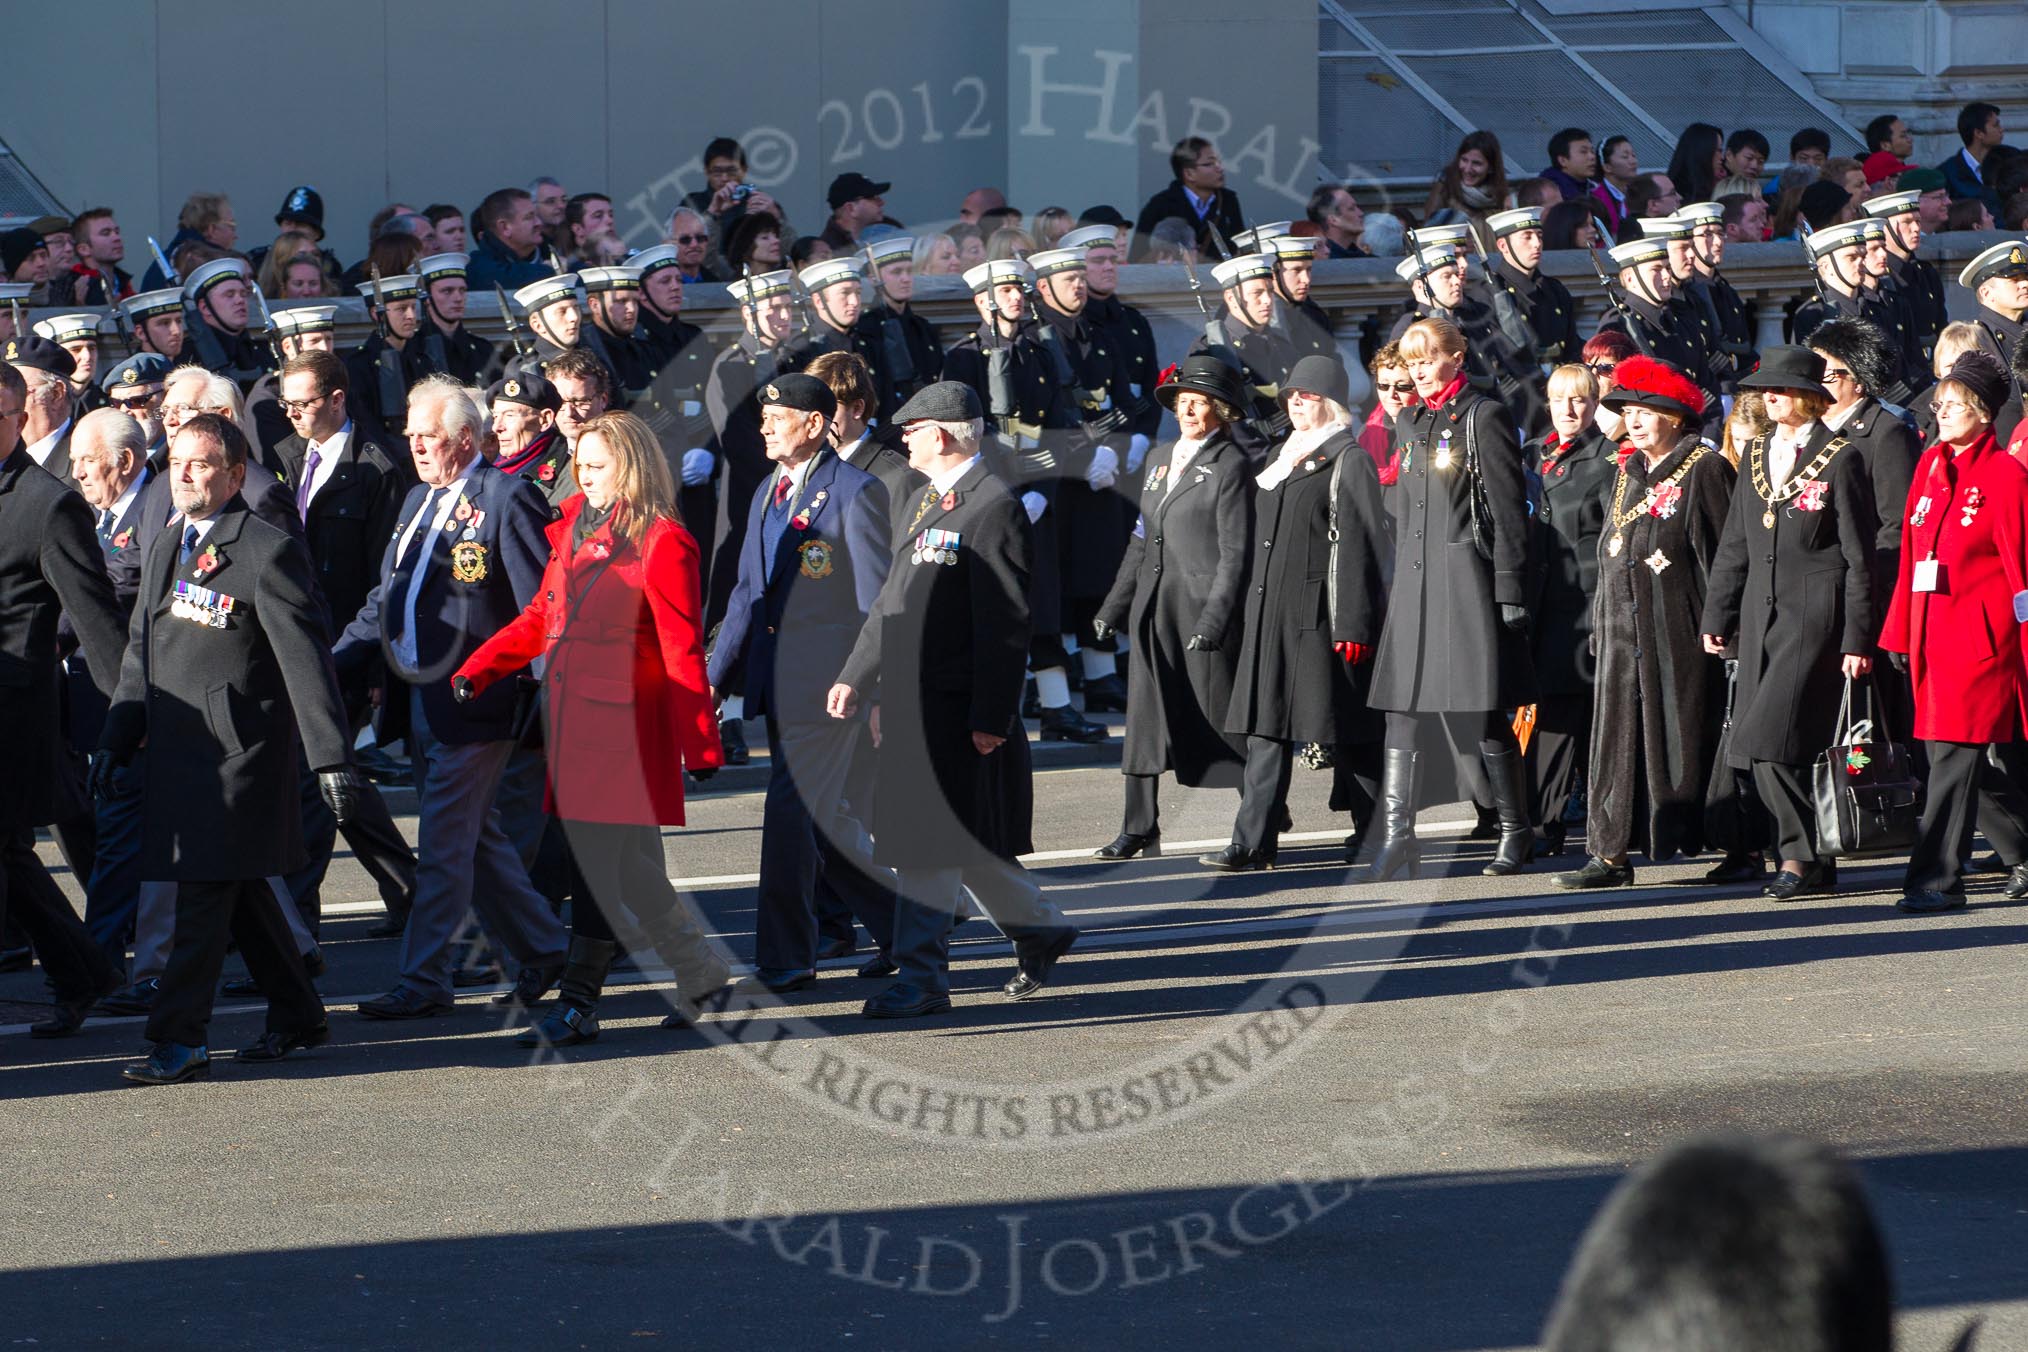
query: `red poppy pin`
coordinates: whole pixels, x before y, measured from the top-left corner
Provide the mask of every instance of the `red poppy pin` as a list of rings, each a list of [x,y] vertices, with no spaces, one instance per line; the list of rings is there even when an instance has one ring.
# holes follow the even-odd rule
[[[810,519],[807,512],[798,512],[790,521],[791,528],[798,531],[803,531],[809,529]]]
[[[958,500],[956,493],[952,490],[946,492],[941,501],[940,505],[943,511],[951,511],[957,506]]]
[[[121,550],[127,547],[131,542],[133,531],[133,527],[128,527],[115,535],[110,542],[113,550]]]
[[[547,483],[551,482],[556,478],[557,464],[553,459],[545,462],[537,469],[537,477],[540,482]]]
[[[191,570],[194,578],[201,579],[213,572],[221,565],[216,544],[207,544]]]
[[[1829,485],[1825,480],[1811,480],[1797,493],[1796,506],[1798,510],[1806,512],[1818,512],[1823,510]]]
[[[612,551],[611,543],[602,539],[593,539],[588,546],[588,551],[593,559],[603,561],[610,558]]]
[[[1979,489],[1975,486],[1968,489],[1960,520],[1961,526],[1970,527],[1982,503],[1982,495]]]
[[[453,514],[455,519],[460,522],[468,521],[473,517],[474,508],[468,496],[461,495]]]
[[[1166,385],[1174,379],[1179,368],[1179,363],[1174,363],[1161,370],[1157,378],[1157,386]]]

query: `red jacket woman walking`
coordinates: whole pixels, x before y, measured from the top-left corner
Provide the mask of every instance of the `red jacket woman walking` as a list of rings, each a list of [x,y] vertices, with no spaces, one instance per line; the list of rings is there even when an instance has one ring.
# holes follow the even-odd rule
[[[1930,777],[1920,836],[1912,853],[1900,909],[1924,913],[1964,907],[1962,871],[1972,843],[1981,766],[1989,745],[1997,751],[2017,796],[2028,781],[2028,629],[2028,471],[1998,447],[1991,419],[2008,394],[2006,372],[1983,352],[1962,355],[1933,390],[1939,441],[1923,453],[1911,485],[1896,583],[1879,647],[1903,655],[1914,691],[1915,734],[1928,744]],[[2010,898],[2028,897],[2027,841],[1994,841],[2013,868],[2005,890]]]
[[[611,412],[589,422],[580,436],[573,459],[582,493],[564,503],[563,516],[548,529],[553,551],[540,592],[524,611],[477,650],[452,680],[461,700],[539,657],[544,658],[551,808],[562,822],[593,902],[574,908],[572,942],[557,1009],[521,1036],[524,1045],[575,1043],[596,1037],[595,1005],[616,949],[609,908],[621,904],[638,919],[659,953],[675,969],[681,998],[689,1005],[724,984],[728,972],[668,879],[658,827],[684,824],[683,771],[703,779],[724,762],[702,654],[700,549],[677,515],[669,473],[652,432],[634,415]],[[668,1026],[688,1022],[680,1011]]]

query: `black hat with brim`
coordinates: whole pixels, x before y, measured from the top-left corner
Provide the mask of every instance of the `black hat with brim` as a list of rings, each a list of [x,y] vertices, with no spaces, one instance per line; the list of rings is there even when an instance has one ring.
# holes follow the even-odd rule
[[[1177,396],[1184,392],[1196,392],[1240,410],[1245,408],[1244,388],[1238,371],[1231,365],[1212,355],[1201,354],[1186,357],[1172,379],[1156,388],[1155,397],[1164,407],[1173,410]]]
[[[1828,399],[1832,397],[1822,382],[1826,365],[1822,356],[1808,348],[1797,346],[1776,346],[1762,351],[1759,368],[1736,381],[1739,388],[1813,393]]]

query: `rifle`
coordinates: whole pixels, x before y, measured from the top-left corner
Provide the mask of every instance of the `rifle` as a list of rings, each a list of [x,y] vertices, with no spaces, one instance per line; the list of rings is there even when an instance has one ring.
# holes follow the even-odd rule
[[[109,314],[114,323],[116,331],[123,343],[129,356],[137,355],[139,349],[131,322],[123,309],[115,302],[109,305]]]
[[[1489,284],[1488,289],[1496,322],[1502,333],[1517,352],[1529,354],[1528,366],[1539,365],[1532,326],[1522,313],[1520,296],[1499,266],[1499,255],[1481,233],[1483,228],[1477,219],[1467,215],[1467,222],[1474,242],[1485,263],[1485,269]]]
[[[1230,344],[1224,329],[1222,314],[1214,314],[1205,301],[1201,285],[1193,262],[1186,258],[1184,264],[1190,289],[1204,319],[1203,331],[1206,343],[1217,348],[1228,348]]]
[[[533,361],[535,354],[530,344],[525,340],[521,326],[515,317],[511,301],[500,283],[495,282],[494,287],[504,323],[518,359],[524,363]]]
[[[754,389],[759,390],[772,380],[780,361],[780,344],[770,344],[763,334],[758,305],[749,285],[745,302],[745,309],[749,326],[756,345],[754,360]],[[746,266],[746,279],[750,282],[757,275],[750,261]],[[768,363],[764,370],[763,359]]]
[[[168,283],[181,285],[182,278],[172,267],[155,238],[151,235],[146,237],[156,263]]]
[[[1595,242],[1587,251],[1609,305],[1622,319],[1628,335],[1643,356],[1654,358],[1654,352],[1645,335],[1639,316],[1632,309],[1614,274],[1609,271],[1600,260],[1601,247]]]
[[[284,360],[279,345],[276,328],[266,299],[258,284],[250,281],[249,286],[253,298],[257,306],[259,317],[264,330],[263,337],[271,357],[278,368]]]

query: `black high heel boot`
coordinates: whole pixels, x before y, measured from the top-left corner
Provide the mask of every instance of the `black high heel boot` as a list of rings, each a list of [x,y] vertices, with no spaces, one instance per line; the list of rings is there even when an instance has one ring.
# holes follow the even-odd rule
[[[1518,750],[1482,753],[1500,823],[1499,843],[1493,859],[1482,870],[1483,876],[1505,876],[1518,873],[1534,858],[1534,833],[1528,818],[1526,773],[1523,759]]]
[[[604,982],[617,953],[617,945],[611,941],[573,936],[568,949],[567,962],[558,984],[558,1004],[515,1038],[519,1046],[534,1048],[545,1044],[557,1047],[574,1045],[596,1040],[600,1031],[595,1015]]]
[[[1379,846],[1368,865],[1365,882],[1384,882],[1402,874],[1413,879],[1419,872],[1419,846],[1415,833],[1415,802],[1418,752],[1391,748],[1383,749],[1383,776],[1379,799],[1374,815],[1379,831]],[[1369,824],[1368,841],[1375,833]]]

